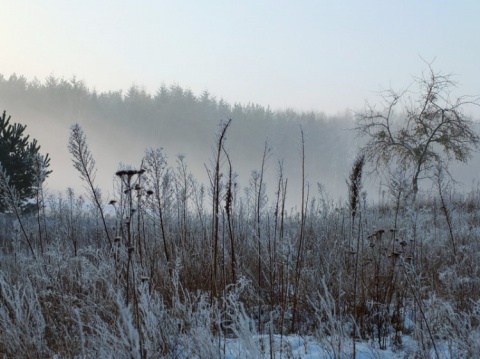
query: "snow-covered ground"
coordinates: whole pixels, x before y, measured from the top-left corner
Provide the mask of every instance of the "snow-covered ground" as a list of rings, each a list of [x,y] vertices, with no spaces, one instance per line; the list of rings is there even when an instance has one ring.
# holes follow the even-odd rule
[[[224,359],[248,359],[252,358],[293,359],[348,359],[353,358],[353,349],[351,340],[345,340],[341,343],[340,348],[334,347],[327,341],[320,343],[316,338],[309,336],[290,335],[281,337],[280,335],[276,335],[272,336],[273,346],[273,350],[270,352],[270,338],[266,335],[262,335],[251,339],[256,344],[250,346],[246,343],[237,339],[231,339],[226,341]],[[356,342],[356,359],[386,359],[390,358],[397,359],[418,358],[420,353],[417,342],[408,336],[402,336],[402,347],[395,350],[391,349],[381,350],[374,343]],[[439,359],[445,359],[462,358],[464,357],[455,346],[448,345],[446,341],[436,343]],[[422,358],[426,356],[432,358],[436,358],[435,349],[431,348],[426,353],[422,353]]]
[[[236,339],[228,340],[226,346],[226,352],[225,359],[269,358],[316,359],[345,358],[352,358],[352,342],[343,342],[340,349],[330,347],[327,343],[321,344],[318,340],[311,336],[306,336],[292,335],[286,336],[274,335],[272,356],[270,352],[270,338],[265,334],[254,339],[257,344],[264,344],[263,349],[257,345],[254,347],[246,348],[245,344]],[[366,343],[360,342],[356,344],[357,359],[404,358],[406,354],[406,350],[400,350],[396,352],[389,350],[380,350]]]

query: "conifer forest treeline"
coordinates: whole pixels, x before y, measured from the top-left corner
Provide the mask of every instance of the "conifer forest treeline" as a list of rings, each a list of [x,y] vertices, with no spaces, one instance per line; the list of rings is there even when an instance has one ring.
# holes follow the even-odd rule
[[[247,183],[252,170],[258,169],[266,140],[272,150],[268,174],[274,180],[276,162],[282,160],[291,182],[299,186],[296,165],[300,146],[299,123],[307,135],[306,150],[309,155],[306,159],[310,182],[314,185],[320,182],[338,196],[342,194],[349,164],[353,160],[355,148],[351,145],[354,141],[352,120],[347,115],[329,116],[315,112],[300,112],[288,109],[277,111],[255,104],[231,104],[204,91],[198,95],[177,85],[161,85],[153,95],[134,85],[126,91],[114,91],[98,93],[87,88],[84,83],[73,78],[68,80],[49,77],[44,81],[28,80],[21,76],[11,75],[8,79],[0,75],[0,98],[9,113],[20,122],[24,121],[31,127],[44,123],[61,133],[73,123],[80,123],[95,141],[102,143],[97,155],[99,163],[106,163],[108,167],[99,172],[114,171],[120,162],[138,161],[147,147],[163,147],[171,159],[183,153],[194,173],[206,181],[204,163],[208,163],[215,134],[221,120],[233,119],[228,145],[238,174],[242,183]],[[64,149],[67,140],[59,138],[57,150]],[[126,159],[118,155],[122,152],[130,158]],[[52,158],[53,168],[58,159]],[[64,160],[63,167],[69,162]]]

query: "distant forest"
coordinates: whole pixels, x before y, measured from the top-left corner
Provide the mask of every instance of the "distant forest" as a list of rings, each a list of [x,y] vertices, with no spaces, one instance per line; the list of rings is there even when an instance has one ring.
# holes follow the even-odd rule
[[[356,151],[353,144],[352,119],[348,115],[331,117],[319,112],[300,112],[293,110],[275,110],[256,104],[231,104],[204,91],[198,95],[175,84],[168,86],[163,83],[153,95],[133,84],[126,92],[121,90],[98,93],[74,77],[68,80],[51,76],[42,81],[35,79],[30,81],[14,74],[7,78],[0,74],[0,106],[14,116],[16,121],[39,121],[67,128],[76,121],[86,128],[87,135],[92,133],[105,141],[105,148],[116,156],[114,166],[124,160],[122,154],[130,148],[143,150],[147,147],[163,147],[173,163],[176,155],[181,153],[186,155],[186,160],[193,172],[203,171],[205,176],[204,164],[211,158],[211,149],[219,123],[223,120],[232,119],[232,125],[227,136],[226,145],[242,186],[247,186],[251,171],[259,169],[266,141],[271,149],[267,164],[267,179],[275,180],[279,161],[283,161],[291,187],[290,197],[298,194],[294,187],[300,186],[300,125],[305,134],[306,172],[309,185],[316,190],[318,182],[323,185],[334,197],[342,195],[346,188],[345,179]],[[54,162],[55,155],[51,154]]]

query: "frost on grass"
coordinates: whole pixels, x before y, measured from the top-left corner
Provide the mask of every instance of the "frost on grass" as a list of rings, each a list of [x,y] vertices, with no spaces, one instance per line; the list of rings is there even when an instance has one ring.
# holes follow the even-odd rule
[[[351,203],[332,200],[319,185],[318,194],[306,187],[302,211],[285,207],[289,185],[279,164],[274,198],[267,199],[256,172],[244,192],[229,169],[225,146],[220,146],[218,177],[214,175],[215,193],[190,175],[184,157],[171,169],[162,150],[150,151],[137,170],[116,177],[108,211],[100,212],[98,205],[68,190],[66,194],[49,195],[41,212],[22,214],[20,221],[9,214],[2,215],[0,233],[0,354],[6,357],[199,358],[338,358],[432,358],[473,357],[479,352],[480,294],[480,264],[476,255],[480,250],[480,191],[462,195],[443,179],[431,192],[419,193],[416,204],[406,203],[404,183],[399,172],[389,183],[389,189],[380,203],[370,201],[367,192],[356,193],[353,217]],[[110,245],[107,233],[114,239]]]

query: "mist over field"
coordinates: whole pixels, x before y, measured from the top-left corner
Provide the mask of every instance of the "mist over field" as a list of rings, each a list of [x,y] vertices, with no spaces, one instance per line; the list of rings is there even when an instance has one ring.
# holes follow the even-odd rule
[[[317,191],[318,182],[335,198],[341,196],[345,191],[346,174],[356,151],[356,143],[352,130],[353,125],[351,112],[329,117],[321,113],[271,109],[258,104],[230,104],[206,91],[196,94],[177,85],[161,85],[156,93],[150,94],[134,86],[126,90],[101,93],[89,90],[85,84],[74,79],[57,79],[51,76],[44,81],[30,81],[21,76],[0,77],[0,96],[2,103],[9,104],[8,113],[13,120],[28,125],[28,134],[39,140],[43,151],[51,155],[53,172],[49,179],[49,189],[62,192],[68,187],[79,188],[79,181],[71,163],[71,157],[67,150],[69,127],[78,122],[84,129],[98,168],[97,177],[98,185],[107,193],[112,190],[112,177],[121,166],[140,168],[145,149],[162,147],[168,156],[168,163],[174,166],[178,155],[184,155],[190,171],[206,185],[208,180],[205,165],[209,166],[219,124],[232,118],[232,124],[227,135],[226,147],[232,159],[233,170],[237,172],[239,185],[243,188],[248,186],[252,171],[259,170],[265,146],[269,149],[266,167],[267,179],[272,189],[276,182],[279,162],[283,162],[285,175],[289,180],[289,197],[298,198],[300,182],[299,174],[301,163],[301,128],[305,135],[306,174],[312,191]]]
[[[65,191],[68,186],[83,194],[84,188],[71,163],[71,157],[67,149],[69,129],[76,122],[83,127],[97,165],[96,182],[105,195],[112,198],[114,172],[123,167],[139,168],[146,149],[162,147],[167,155],[169,165],[175,167],[179,155],[184,156],[188,169],[203,184],[208,185],[207,167],[214,156],[212,152],[219,126],[228,119],[232,119],[232,124],[227,134],[226,148],[231,157],[233,169],[238,175],[237,181],[241,189],[248,187],[253,171],[259,171],[265,146],[268,150],[266,172],[267,193],[272,199],[278,175],[279,163],[283,163],[285,177],[289,180],[287,200],[290,205],[296,205],[300,197],[301,141],[301,128],[305,136],[305,163],[306,181],[312,194],[318,194],[319,184],[331,199],[338,200],[347,196],[346,180],[360,144],[353,131],[355,112],[349,111],[333,116],[318,112],[305,112],[273,109],[257,104],[228,103],[219,96],[212,95],[207,90],[197,94],[178,85],[161,85],[154,94],[133,85],[127,89],[99,93],[74,77],[67,79],[51,76],[43,80],[30,80],[20,75],[13,74],[9,76],[0,75],[0,98],[12,121],[27,124],[27,133],[38,140],[43,152],[51,154],[53,171],[48,180],[48,188],[52,191]],[[453,163],[452,174],[463,185],[459,187],[467,191],[473,188],[480,163],[480,157],[476,156],[466,165]],[[371,199],[378,200],[385,190],[381,185],[383,179],[377,173],[367,177],[366,188]]]

